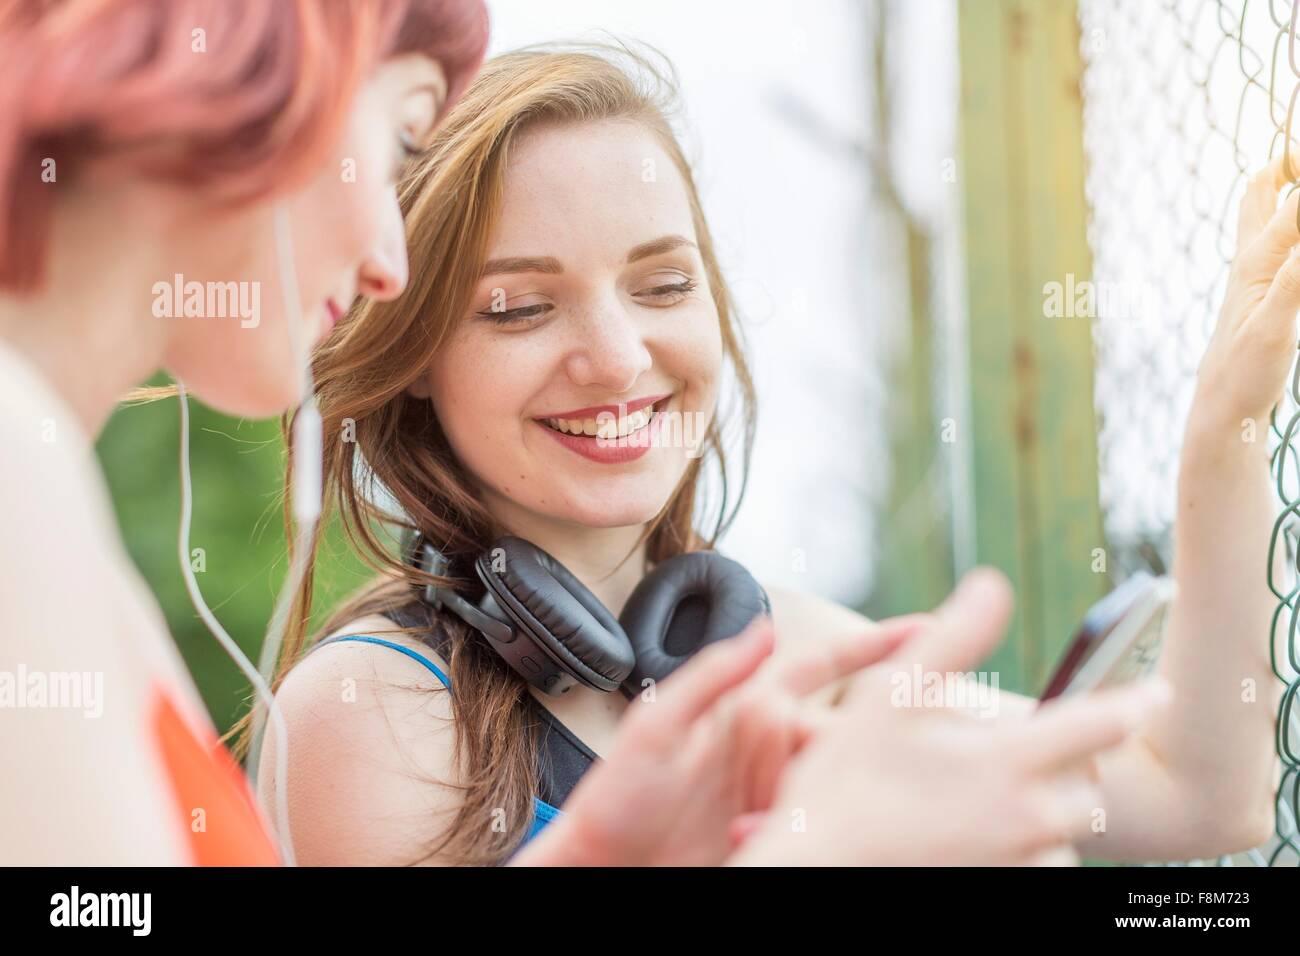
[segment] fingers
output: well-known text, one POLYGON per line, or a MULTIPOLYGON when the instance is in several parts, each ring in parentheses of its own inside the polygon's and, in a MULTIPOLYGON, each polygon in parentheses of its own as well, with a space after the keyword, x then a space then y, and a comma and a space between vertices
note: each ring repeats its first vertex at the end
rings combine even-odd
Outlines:
POLYGON ((796 717, 791 740, 792 744, 792 753, 798 753, 812 740, 821 734, 830 726, 834 724, 834 719, 830 710, 812 709, 806 707, 800 710, 796 717))
POLYGON ((1251 339, 1260 349, 1270 353, 1285 349, 1288 355, 1296 350, 1296 315, 1300 305, 1300 255, 1293 251, 1284 260, 1276 273, 1261 305, 1246 321, 1253 331, 1251 339))
MULTIPOLYGON (((1280 155, 1254 174, 1248 182, 1239 210, 1237 250, 1244 250, 1251 245, 1273 216, 1277 208, 1277 197, 1281 190, 1290 182, 1284 160, 1284 156, 1280 155)), ((1300 157, 1292 153, 1290 171, 1293 177, 1300 176, 1300 157)))
POLYGON ((936 622, 933 614, 928 612, 917 612, 883 619, 874 623, 876 628, 901 635, 901 640, 905 640, 922 629, 931 626, 936 622))
POLYGON ((1049 770, 1082 760, 1120 743, 1167 705, 1173 694, 1164 679, 1153 678, 1116 689, 1057 699, 1045 704, 1031 719, 1011 726, 1007 731, 1015 740, 1015 759, 1032 772, 1049 770))
POLYGON ((1270 201, 1269 214, 1249 244, 1240 246, 1241 251, 1238 256, 1238 270, 1246 280, 1270 277, 1286 260, 1291 250, 1300 240, 1300 231, 1297 227, 1297 207, 1300 202, 1300 192, 1293 191, 1280 206, 1276 206, 1276 194, 1270 201))
POLYGON ((1103 793, 1099 783, 1092 777, 1085 766, 1076 765, 1073 770, 1058 774, 1047 786, 1044 797, 1048 802, 1048 808, 1045 812, 1046 831, 1059 839, 1060 843, 1069 844, 1090 834, 1098 813, 1103 805, 1103 793))
POLYGON ((1028 787, 1015 810, 1017 830, 1007 843, 1015 863, 1023 865, 1075 865, 1078 861, 1074 845, 1091 834, 1103 804, 1103 793, 1099 784, 1083 767, 1077 765, 1070 770, 1058 772, 1042 782, 1028 787))
POLYGON ((944 672, 969 671, 996 647, 1003 634, 1011 613, 1012 599, 1010 585, 1001 573, 991 568, 978 568, 966 574, 953 594, 934 612, 932 624, 914 636, 893 657, 901 670, 920 666, 924 671, 944 672))
POLYGON ((1009 828, 1002 841, 1010 855, 1010 862, 1019 865, 1072 865, 1077 862, 1074 846, 1092 833, 1104 806, 1104 796, 1099 780, 1092 774, 1090 762, 1074 764, 1021 782, 1005 808, 1009 828))
POLYGON ((746 806, 760 810, 768 809, 776 799, 780 782, 790 759, 806 742, 807 727, 801 719, 801 705, 796 699, 787 695, 779 695, 774 699, 763 704, 763 719, 744 721, 731 731, 733 738, 737 735, 748 740, 748 748, 742 744, 747 781, 746 806))
POLYGON ((734 817, 728 828, 728 835, 733 849, 740 847, 748 838, 760 828, 766 817, 766 812, 750 812, 734 817))
POLYGON ((1077 853, 1070 845, 1062 843, 1031 856, 1024 865, 1033 866, 1071 867, 1079 865, 1079 859, 1077 853))
POLYGON ((920 630, 929 620, 929 616, 917 614, 885 620, 866 632, 839 635, 807 647, 801 647, 796 655, 773 663, 774 668, 773 679, 780 687, 797 696, 805 696, 874 664, 885 658, 910 636, 920 630))
POLYGON ((659 747, 672 746, 684 736, 695 721, 712 707, 725 693, 750 678, 775 647, 771 618, 760 616, 738 635, 709 645, 695 655, 660 685, 653 704, 642 702, 628 709, 621 734, 640 745, 659 747))

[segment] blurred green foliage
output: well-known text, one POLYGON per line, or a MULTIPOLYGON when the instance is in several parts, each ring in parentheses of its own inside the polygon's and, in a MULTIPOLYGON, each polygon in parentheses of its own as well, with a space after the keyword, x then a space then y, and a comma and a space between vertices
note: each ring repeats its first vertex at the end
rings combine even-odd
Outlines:
MULTIPOLYGON (((204 571, 195 575, 207 603, 240 647, 255 663, 288 562, 281 507, 284 455, 279 420, 248 421, 220 415, 191 398, 191 468, 194 502, 190 549, 203 549, 204 571)), ((250 685, 199 619, 186 592, 179 564, 179 413, 175 397, 116 410, 96 444, 127 550, 161 605, 171 631, 219 730, 223 732, 248 708, 250 685)), ((340 597, 357 589, 371 576, 334 526, 327 531, 313 620, 318 623, 340 597)), ((168 384, 163 378, 149 384, 168 384)))

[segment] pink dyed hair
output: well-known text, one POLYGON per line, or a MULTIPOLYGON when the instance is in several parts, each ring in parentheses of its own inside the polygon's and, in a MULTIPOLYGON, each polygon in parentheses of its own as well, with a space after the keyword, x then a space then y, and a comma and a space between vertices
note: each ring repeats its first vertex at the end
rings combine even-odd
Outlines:
POLYGON ((54 185, 41 179, 46 159, 52 159, 61 182, 84 160, 115 155, 143 175, 209 191, 221 201, 256 201, 292 187, 314 172, 337 140, 356 91, 377 62, 406 53, 425 53, 441 64, 450 85, 444 113, 474 77, 486 50, 488 27, 482 0, 0 0, 0 289, 23 293, 42 283, 54 185), (192 48, 200 27, 206 53, 192 48))

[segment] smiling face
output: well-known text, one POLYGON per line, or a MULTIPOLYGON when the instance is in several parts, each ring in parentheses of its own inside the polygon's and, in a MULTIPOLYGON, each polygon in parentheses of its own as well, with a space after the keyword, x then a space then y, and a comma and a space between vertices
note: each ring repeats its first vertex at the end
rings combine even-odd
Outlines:
POLYGON ((696 450, 686 446, 703 435, 715 411, 723 351, 719 318, 698 248, 689 194, 679 171, 652 131, 633 121, 613 120, 590 123, 540 126, 524 133, 511 146, 499 216, 489 240, 486 266, 474 292, 469 313, 453 327, 426 376, 411 387, 412 395, 428 397, 457 458, 479 480, 488 508, 510 530, 531 516, 594 527, 618 527, 649 522, 670 499, 696 450))
MULTIPOLYGON (((380 63, 357 95, 339 142, 318 174, 302 188, 282 201, 288 215, 302 319, 301 343, 306 350, 321 340, 357 296, 388 301, 404 290, 408 276, 404 229, 395 184, 409 156, 428 138, 448 87, 441 67, 424 55, 406 55, 380 63)), ((295 354, 282 303, 282 288, 275 242, 275 203, 265 203, 221 215, 206 207, 183 230, 184 281, 204 284, 247 283, 247 300, 259 306, 255 316, 177 318, 167 351, 166 367, 204 400, 227 413, 257 417, 276 414, 302 398, 295 354)))

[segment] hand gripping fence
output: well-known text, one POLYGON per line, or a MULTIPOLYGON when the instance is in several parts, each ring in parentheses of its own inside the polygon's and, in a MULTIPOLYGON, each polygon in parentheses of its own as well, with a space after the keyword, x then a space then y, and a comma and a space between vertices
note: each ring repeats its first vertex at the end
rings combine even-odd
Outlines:
MULTIPOLYGON (((1300 0, 1079 0, 1079 15, 1086 68, 1083 83, 1089 233, 1098 303, 1094 329, 1101 504, 1113 570, 1124 575, 1141 566, 1162 570, 1170 564, 1179 446, 1199 363, 1221 305, 1235 240, 1237 207, 1249 176, 1300 139, 1300 36, 1300 0)), ((1270 465, 1281 508, 1267 547, 1269 586, 1277 601, 1269 639, 1273 671, 1286 686, 1278 717, 1276 744, 1282 767, 1275 836, 1267 845, 1219 863, 1290 865, 1300 863, 1297 815, 1300 810, 1300 615, 1297 553, 1300 510, 1300 378, 1299 367, 1269 421, 1270 465), (1275 571, 1274 558, 1284 559, 1282 575, 1275 571)), ((1289 169, 1289 179, 1300 179, 1300 169, 1289 169)))

